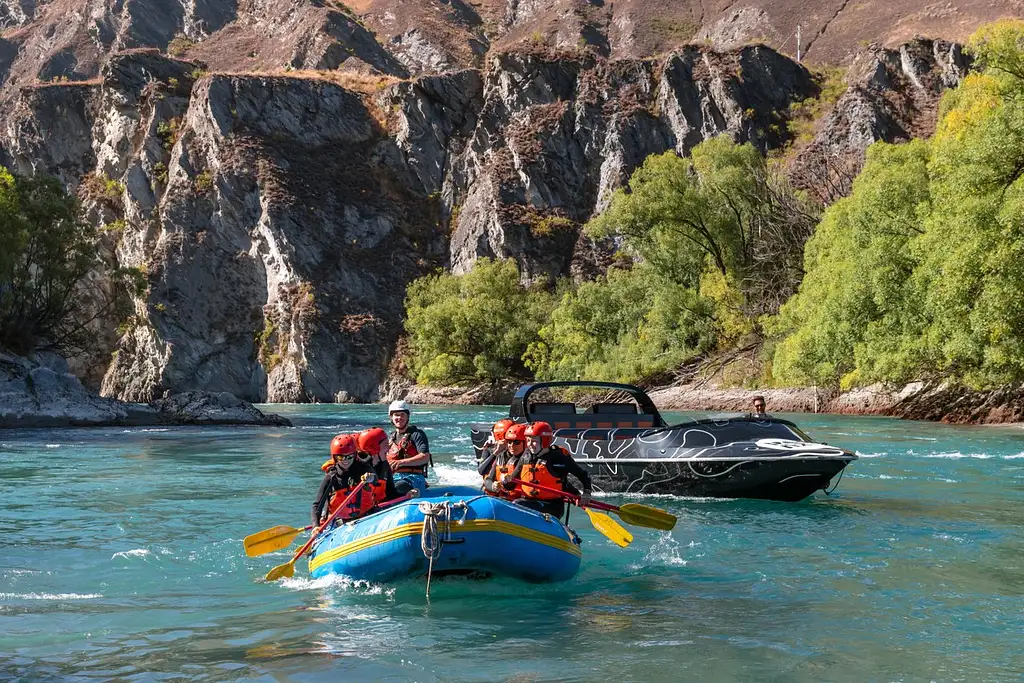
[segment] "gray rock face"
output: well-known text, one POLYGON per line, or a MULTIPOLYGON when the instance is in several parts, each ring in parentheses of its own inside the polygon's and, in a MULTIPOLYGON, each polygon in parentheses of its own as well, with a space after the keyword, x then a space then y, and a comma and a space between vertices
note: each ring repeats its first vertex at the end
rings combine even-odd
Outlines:
POLYGON ((960 84, 971 63, 958 44, 935 40, 916 39, 892 51, 875 46, 855 58, 846 76, 848 88, 828 115, 813 141, 796 159, 792 173, 798 185, 817 193, 822 201, 829 202, 849 192, 850 184, 862 165, 866 148, 875 141, 896 142, 930 134, 936 125, 938 103, 943 91, 960 84))
MULTIPOLYGON (((805 68, 767 48, 752 46, 721 53, 690 46, 659 60, 604 60, 589 52, 555 53, 545 49, 492 56, 483 71, 466 70, 383 86, 371 76, 344 74, 202 75, 197 64, 139 49, 118 54, 105 65, 100 83, 38 86, 22 90, 0 132, 0 156, 23 172, 55 172, 72 188, 89 172, 121 182, 121 197, 91 198, 84 183, 82 197, 98 221, 124 220, 113 258, 116 265, 144 268, 149 284, 104 373, 102 393, 133 401, 151 401, 169 391, 227 392, 251 401, 376 401, 401 327, 407 282, 439 265, 464 273, 480 256, 514 257, 529 282, 569 274, 591 278, 608 259, 608 245, 594 245, 579 229, 649 154, 672 150, 684 153, 703 140, 723 133, 767 151, 783 142, 788 105, 818 92, 805 68)), ((953 47, 914 46, 864 66, 863 105, 850 93, 841 115, 868 122, 884 79, 899 74, 899 86, 933 94, 958 78, 961 63, 953 47)), ((853 149, 892 131, 858 124, 844 138, 834 125, 828 141, 853 149)))
POLYGON ((334 401, 341 393, 359 400, 375 399, 382 372, 399 332, 406 283, 442 256, 437 207, 415 183, 416 176, 359 95, 320 78, 211 76, 192 84, 192 64, 138 51, 121 55, 106 66, 101 86, 48 86, 27 91, 7 129, 8 151, 22 171, 54 170, 72 187, 91 165, 103 177, 120 180, 125 190, 104 220, 125 220, 116 251, 116 264, 146 269, 150 285, 117 349, 102 384, 103 394, 147 402, 169 390, 225 391, 255 401, 334 401))
MULTIPOLYGON (((726 54, 689 47, 658 63, 652 60, 603 61, 590 56, 518 53, 495 56, 488 64, 475 128, 464 149, 454 161, 445 201, 449 203, 453 224, 449 261, 454 272, 466 272, 478 257, 516 258, 528 281, 566 274, 578 241, 579 226, 605 205, 609 192, 619 186, 647 155, 673 149, 683 154, 702 141, 722 133, 765 149, 781 142, 780 112, 791 102, 811 95, 815 88, 809 73, 801 66, 764 47, 748 47, 726 54)), ((416 159, 416 149, 407 154, 416 159)))

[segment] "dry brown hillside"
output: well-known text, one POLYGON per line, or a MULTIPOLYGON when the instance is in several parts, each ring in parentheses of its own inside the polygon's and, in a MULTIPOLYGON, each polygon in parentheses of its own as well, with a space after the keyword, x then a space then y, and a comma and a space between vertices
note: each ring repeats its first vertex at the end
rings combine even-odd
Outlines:
POLYGON ((338 69, 379 72, 401 77, 482 66, 484 55, 494 50, 550 48, 572 51, 591 51, 614 58, 645 57, 666 52, 688 42, 701 42, 722 50, 761 41, 787 54, 796 55, 798 24, 805 61, 812 63, 847 63, 858 49, 872 42, 891 47, 918 35, 960 42, 982 23, 1002 17, 1024 15, 1023 0, 820 0, 404 0, 108 0, 97 0, 85 6, 78 0, 0 0, 0 83, 7 86, 50 81, 94 79, 110 55, 128 48, 152 47, 201 62, 216 71, 262 71, 282 69, 338 69))

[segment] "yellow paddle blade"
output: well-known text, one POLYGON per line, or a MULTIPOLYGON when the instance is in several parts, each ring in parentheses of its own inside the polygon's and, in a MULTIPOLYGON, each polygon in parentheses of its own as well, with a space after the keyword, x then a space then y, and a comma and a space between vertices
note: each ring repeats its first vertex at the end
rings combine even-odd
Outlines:
POLYGON ((303 530, 285 525, 279 525, 248 536, 243 540, 245 551, 247 556, 253 557, 272 552, 288 547, 303 530))
POLYGON ((627 524, 661 530, 672 530, 677 522, 677 518, 666 511, 640 504, 627 503, 619 507, 617 514, 627 524))
POLYGON ((265 580, 272 582, 282 578, 289 578, 294 576, 295 564, 295 558, 289 562, 275 567, 266 574, 265 580))
POLYGON ((595 529, 596 529, 620 547, 626 547, 634 538, 627 530, 606 514, 600 513, 588 508, 584 509, 595 529))

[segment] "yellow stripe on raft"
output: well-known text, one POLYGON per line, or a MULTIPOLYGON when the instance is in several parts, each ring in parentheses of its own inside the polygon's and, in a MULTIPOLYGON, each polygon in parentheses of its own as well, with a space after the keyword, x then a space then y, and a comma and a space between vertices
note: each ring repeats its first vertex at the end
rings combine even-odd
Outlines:
MULTIPOLYGON (((481 519, 479 520, 467 520, 462 524, 452 524, 452 533, 475 532, 483 531, 501 533, 542 544, 581 557, 581 550, 576 544, 543 532, 500 520, 481 519)), ((416 522, 375 533, 332 549, 318 555, 310 561, 309 567, 311 572, 326 563, 332 562, 354 553, 398 539, 422 534, 423 522, 416 522)), ((447 531, 447 525, 441 521, 438 525, 438 532, 447 531)))

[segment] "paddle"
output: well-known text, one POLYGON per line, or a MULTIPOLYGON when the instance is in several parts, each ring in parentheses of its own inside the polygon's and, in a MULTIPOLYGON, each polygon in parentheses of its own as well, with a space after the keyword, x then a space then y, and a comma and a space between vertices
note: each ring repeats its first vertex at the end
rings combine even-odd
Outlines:
POLYGON ((618 507, 601 501, 592 501, 593 507, 615 513, 626 523, 636 526, 668 531, 673 529, 677 521, 676 517, 663 510, 645 505, 632 503, 628 503, 618 507))
MULTIPOLYGON (((634 537, 623 527, 608 515, 586 508, 583 508, 595 529, 601 533, 618 546, 627 547, 634 537)), ((511 479, 513 483, 524 485, 562 495, 568 501, 578 505, 578 497, 560 490, 537 485, 517 479, 511 479)))
POLYGON ((611 540, 614 543, 620 547, 627 547, 634 537, 628 531, 609 516, 603 513, 597 512, 587 507, 582 509, 588 516, 594 528, 611 540))
MULTIPOLYGON (((663 510, 642 504, 628 503, 618 507, 601 501, 590 500, 588 507, 615 513, 625 522, 632 525, 661 530, 672 530, 678 518, 663 510)), ((575 504, 579 505, 579 497, 567 492, 537 484, 527 484, 530 486, 545 491, 561 494, 567 500, 575 504)))
POLYGON ((360 486, 356 487, 327 519, 324 523, 317 528, 308 540, 293 557, 289 562, 275 567, 268 572, 265 577, 265 581, 275 581, 281 578, 288 578, 294 575, 295 562, 305 554, 322 531, 326 528, 346 509, 348 505, 362 490, 370 491, 369 484, 364 481, 360 486))
POLYGON ((312 529, 313 525, 297 528, 285 525, 279 525, 247 536, 243 541, 246 555, 252 557, 265 554, 288 547, 299 534, 312 529))
MULTIPOLYGON (((297 528, 284 525, 280 525, 247 536, 243 541, 246 555, 253 557, 269 553, 288 547, 300 533, 314 529, 314 524, 301 528, 297 528)), ((407 494, 401 497, 379 504, 372 512, 400 503, 415 497, 411 494, 407 494)))

